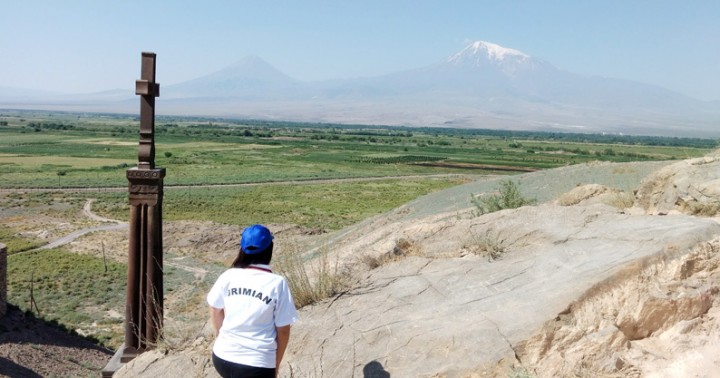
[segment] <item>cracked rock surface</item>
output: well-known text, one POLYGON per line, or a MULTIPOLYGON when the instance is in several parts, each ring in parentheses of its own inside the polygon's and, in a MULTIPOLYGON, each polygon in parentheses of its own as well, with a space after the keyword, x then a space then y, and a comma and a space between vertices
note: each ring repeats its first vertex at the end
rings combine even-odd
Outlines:
MULTIPOLYGON (((511 364, 534 362, 544 370, 551 371, 540 364, 541 359, 527 357, 535 347, 524 341, 536 337, 533 332, 565 310, 573 302, 602 282, 624 274, 625 267, 632 262, 691 250, 699 243, 720 235, 720 224, 708 219, 685 216, 661 217, 620 214, 617 209, 602 205, 564 207, 549 204, 494 213, 481 217, 454 221, 450 227, 442 219, 432 224, 443 232, 436 232, 426 223, 423 235, 416 235, 415 243, 435 251, 443 244, 444 257, 411 257, 382 266, 367 273, 361 286, 330 302, 324 302, 302 310, 302 323, 295 327, 287 362, 297 376, 362 376, 365 366, 376 361, 390 374, 400 376, 478 376, 499 374, 497 364, 501 361, 511 364), (507 245, 501 258, 491 261, 486 257, 463 252, 463 246, 471 245, 477 237, 487 236, 504 240, 507 245)), ((606 345, 624 344, 629 339, 639 339, 679 321, 692 320, 708 311, 718 291, 707 285, 701 285, 696 289, 677 294, 638 298, 634 296, 627 298, 624 312, 619 313, 615 329, 602 329, 577 336, 601 339, 606 345)), ((553 353, 553 358, 563 360, 562 353, 553 353)))
MULTIPOLYGON (((662 166, 646 164, 592 164, 531 173, 514 177, 525 196, 538 198, 540 205, 475 216, 469 195, 492 192, 498 180, 482 180, 423 197, 395 210, 327 236, 308 248, 308 257, 321 250, 329 251, 329 259, 352 272, 360 284, 342 294, 300 310, 301 321, 293 327, 291 341, 279 375, 283 377, 488 377, 526 376, 551 377, 714 377, 720 369, 720 299, 720 224, 717 215, 697 216, 688 199, 692 196, 708 210, 720 199, 717 181, 718 159, 711 156, 705 159, 662 166), (634 208, 623 209, 614 198, 618 192, 635 200, 634 208), (568 201, 554 202, 559 196, 574 190, 568 201), (383 263, 366 264, 370 258, 383 263), (582 188, 586 184, 604 185, 582 188)), ((166 357, 146 352, 115 376, 155 376, 164 371, 183 371, 193 376, 216 376, 209 360, 210 341, 203 339, 186 351, 170 351, 166 357)))

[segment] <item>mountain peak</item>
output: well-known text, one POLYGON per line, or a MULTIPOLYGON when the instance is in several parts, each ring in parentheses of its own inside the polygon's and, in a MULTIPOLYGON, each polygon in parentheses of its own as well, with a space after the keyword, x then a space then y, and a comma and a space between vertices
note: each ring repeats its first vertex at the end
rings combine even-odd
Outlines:
POLYGON ((529 56, 519 51, 488 42, 484 41, 475 41, 456 54, 448 58, 448 62, 458 62, 470 59, 477 59, 475 60, 485 59, 493 61, 502 61, 508 58, 517 58, 522 59, 529 58, 529 56))
POLYGON ((243 71, 258 72, 256 71, 266 72, 270 72, 277 71, 273 66, 266 61, 259 57, 255 55, 249 55, 234 63, 228 66, 221 70, 221 72, 243 71))

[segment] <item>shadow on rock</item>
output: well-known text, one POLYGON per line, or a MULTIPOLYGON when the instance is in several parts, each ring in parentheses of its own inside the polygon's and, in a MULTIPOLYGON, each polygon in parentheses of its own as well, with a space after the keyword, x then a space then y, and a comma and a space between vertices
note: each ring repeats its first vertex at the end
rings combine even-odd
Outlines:
POLYGON ((386 371, 382 365, 382 364, 377 361, 372 361, 364 366, 363 371, 363 378, 389 378, 390 376, 389 372, 386 371))

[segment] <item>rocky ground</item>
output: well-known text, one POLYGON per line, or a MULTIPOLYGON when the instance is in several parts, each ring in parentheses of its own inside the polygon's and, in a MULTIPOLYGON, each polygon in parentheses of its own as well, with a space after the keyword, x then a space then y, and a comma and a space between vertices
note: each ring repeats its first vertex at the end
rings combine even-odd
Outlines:
POLYGON ((101 347, 86 339, 71 334, 55 325, 47 323, 21 311, 14 306, 10 306, 6 315, 0 319, 0 376, 15 377, 81 377, 98 376, 100 371, 112 356, 113 352, 101 347))

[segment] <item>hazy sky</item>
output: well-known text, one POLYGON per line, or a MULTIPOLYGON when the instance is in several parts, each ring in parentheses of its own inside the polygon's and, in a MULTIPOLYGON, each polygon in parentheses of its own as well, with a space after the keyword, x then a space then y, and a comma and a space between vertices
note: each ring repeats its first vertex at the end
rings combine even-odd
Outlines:
POLYGON ((623 78, 659 85, 702 100, 720 100, 720 1, 716 0, 565 0, 430 1, 422 0, 308 0, 164 1, 154 0, 76 1, 0 0, 0 86, 78 93, 123 88, 133 90, 140 73, 140 52, 157 52, 158 82, 165 86, 207 74, 234 63, 248 55, 257 55, 288 75, 304 81, 377 75, 436 63, 461 50, 469 41, 482 40, 508 47, 545 60, 559 68, 581 74, 623 78))

